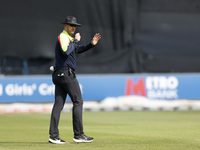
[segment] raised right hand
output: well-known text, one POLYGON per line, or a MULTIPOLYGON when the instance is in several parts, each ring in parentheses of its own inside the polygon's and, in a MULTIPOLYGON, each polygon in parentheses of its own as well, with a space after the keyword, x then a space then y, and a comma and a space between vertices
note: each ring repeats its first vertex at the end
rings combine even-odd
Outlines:
POLYGON ((75 40, 76 38, 79 42, 81 38, 80 33, 76 33, 75 36, 75 40))

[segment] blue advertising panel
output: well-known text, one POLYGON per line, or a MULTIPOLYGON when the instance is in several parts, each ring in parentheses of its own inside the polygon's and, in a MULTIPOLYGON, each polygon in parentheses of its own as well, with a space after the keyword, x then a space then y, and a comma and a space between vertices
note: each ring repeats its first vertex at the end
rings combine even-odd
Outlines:
POLYGON ((51 78, 46 76, 26 76, 20 76, 16 77, 12 76, 14 77, 1 77, 0 80, 0 101, 1 103, 8 102, 48 102, 53 101, 54 97, 54 90, 55 88, 51 81, 51 78))
MULTIPOLYGON (((79 80, 80 86, 84 100, 89 101, 100 101, 107 97, 115 97, 127 95, 140 95, 146 97, 150 99, 163 99, 167 100, 182 99, 191 99, 200 100, 200 91, 199 93, 200 85, 200 74, 125 74, 123 75, 77 75, 77 79, 79 80)), ((54 93, 55 87, 52 82, 51 76, 0 76, 0 103, 26 102, 54 102, 54 93)), ((70 100, 69 95, 67 100, 70 100)))

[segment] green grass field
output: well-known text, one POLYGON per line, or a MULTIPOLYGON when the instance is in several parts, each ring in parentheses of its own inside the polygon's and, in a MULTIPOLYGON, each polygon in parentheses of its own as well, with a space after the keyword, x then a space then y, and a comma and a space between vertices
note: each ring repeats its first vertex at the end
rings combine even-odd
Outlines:
POLYGON ((66 140, 67 144, 61 145, 57 145, 48 143, 49 134, 48 134, 50 118, 50 114, 0 114, 0 150, 76 150, 141 150, 200 150, 200 111, 165 111, 161 112, 153 111, 116 111, 114 112, 84 112, 83 121, 84 119, 84 130, 87 136, 94 136, 95 140, 91 143, 78 143, 73 142, 72 120, 71 113, 62 113, 59 127, 60 131, 60 137, 66 140))

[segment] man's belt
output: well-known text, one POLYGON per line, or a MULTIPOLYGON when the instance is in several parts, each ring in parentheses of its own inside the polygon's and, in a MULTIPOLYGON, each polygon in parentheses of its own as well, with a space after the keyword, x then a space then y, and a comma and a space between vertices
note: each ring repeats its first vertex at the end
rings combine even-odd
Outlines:
POLYGON ((51 71, 62 70, 68 70, 70 72, 74 72, 74 70, 72 68, 68 67, 59 67, 51 66, 50 69, 51 71))
POLYGON ((55 67, 55 70, 67 70, 71 72, 75 72, 74 71, 72 68, 68 67, 55 67))

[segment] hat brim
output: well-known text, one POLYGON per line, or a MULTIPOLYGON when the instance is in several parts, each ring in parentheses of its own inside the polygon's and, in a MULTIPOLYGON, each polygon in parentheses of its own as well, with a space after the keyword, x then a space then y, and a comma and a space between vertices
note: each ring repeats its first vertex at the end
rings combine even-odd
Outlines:
POLYGON ((81 27, 81 24, 76 23, 72 23, 62 22, 60 23, 64 25, 65 24, 74 25, 80 27, 81 27))

